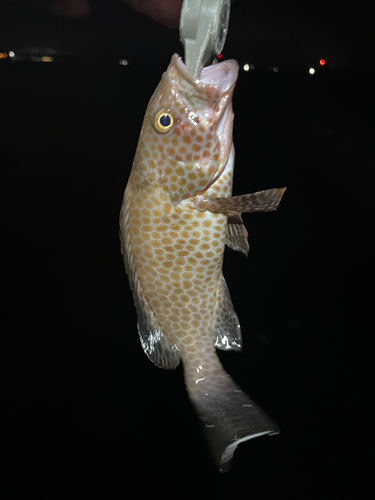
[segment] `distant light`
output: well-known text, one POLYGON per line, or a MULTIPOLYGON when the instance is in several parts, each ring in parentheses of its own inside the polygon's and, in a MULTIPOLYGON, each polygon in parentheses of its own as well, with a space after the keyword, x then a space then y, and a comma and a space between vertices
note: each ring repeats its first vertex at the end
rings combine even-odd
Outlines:
POLYGON ((41 59, 42 62, 53 62, 53 57, 49 56, 42 56, 41 59))
POLYGON ((127 60, 125 59, 120 59, 119 62, 120 65, 127 66, 129 64, 127 60))
POLYGON ((276 65, 273 69, 274 72, 278 72, 279 70, 279 69, 276 65))
POLYGON ((250 67, 249 64, 245 64, 243 67, 244 71, 249 71, 250 67))
POLYGON ((217 58, 220 59, 222 58, 222 54, 221 53, 217 55, 217 58))
POLYGON ((251 70, 254 70, 255 69, 255 65, 253 64, 251 64, 250 67, 251 70))
POLYGON ((0 53, 0 59, 4 59, 7 58, 7 54, 5 53, 0 53))
POLYGON ((313 75, 315 73, 315 69, 314 68, 310 68, 309 70, 309 74, 313 75))
POLYGON ((14 57, 15 55, 16 54, 12 51, 9 51, 9 57, 14 57))
POLYGON ((323 66, 324 66, 326 62, 325 61, 324 59, 321 59, 319 62, 320 65, 323 66))

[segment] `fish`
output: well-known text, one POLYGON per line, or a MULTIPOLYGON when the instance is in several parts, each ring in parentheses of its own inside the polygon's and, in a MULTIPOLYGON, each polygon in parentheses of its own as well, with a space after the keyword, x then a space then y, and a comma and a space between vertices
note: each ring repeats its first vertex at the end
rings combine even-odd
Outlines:
POLYGON ((241 213, 276 211, 286 188, 276 188, 232 197, 234 162, 232 98, 239 70, 236 60, 228 60, 203 68, 199 78, 195 78, 178 55, 174 54, 147 106, 131 171, 125 190, 120 213, 120 230, 121 250, 137 313, 139 339, 144 351, 151 361, 160 368, 174 370, 182 360, 185 384, 190 399, 206 436, 209 451, 219 471, 229 470, 235 449, 240 443, 256 436, 278 434, 278 425, 233 381, 221 363, 215 350, 240 351, 242 347, 241 329, 222 270, 225 245, 247 255, 249 250, 246 231, 241 213))

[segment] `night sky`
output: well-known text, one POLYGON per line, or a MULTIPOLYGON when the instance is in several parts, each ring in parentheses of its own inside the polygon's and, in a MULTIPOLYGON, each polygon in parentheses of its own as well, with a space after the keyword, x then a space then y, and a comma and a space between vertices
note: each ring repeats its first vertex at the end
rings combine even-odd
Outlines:
MULTIPOLYGON (((294 0, 251 2, 243 0, 236 0, 232 5, 229 32, 224 56, 249 59, 258 62, 280 64, 308 63, 322 57, 329 61, 333 67, 364 66, 375 65, 374 37, 374 3, 362 0, 343 3, 337 0, 311 0, 301 3, 294 0)), ((32 47, 46 47, 80 56, 85 59, 98 60, 109 58, 125 57, 132 61, 139 59, 166 62, 172 50, 182 54, 182 48, 179 42, 178 31, 156 22, 120 0, 92 0, 89 5, 86 0, 2 0, 0 4, 0 50, 6 51, 32 47)), ((181 0, 165 0, 167 15, 156 11, 156 18, 171 26, 178 26, 178 11, 181 0)), ((141 9, 159 3, 152 0, 138 1, 141 9)), ((137 0, 126 0, 134 5, 137 0)))

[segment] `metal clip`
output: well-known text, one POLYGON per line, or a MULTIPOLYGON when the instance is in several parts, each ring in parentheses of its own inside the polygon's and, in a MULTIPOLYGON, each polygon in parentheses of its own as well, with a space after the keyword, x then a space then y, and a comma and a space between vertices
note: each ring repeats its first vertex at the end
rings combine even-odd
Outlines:
POLYGON ((198 79, 202 69, 207 62, 215 55, 220 54, 224 46, 228 29, 230 10, 230 0, 184 0, 183 2, 180 20, 180 38, 184 46, 185 52, 185 64, 190 72, 198 79))

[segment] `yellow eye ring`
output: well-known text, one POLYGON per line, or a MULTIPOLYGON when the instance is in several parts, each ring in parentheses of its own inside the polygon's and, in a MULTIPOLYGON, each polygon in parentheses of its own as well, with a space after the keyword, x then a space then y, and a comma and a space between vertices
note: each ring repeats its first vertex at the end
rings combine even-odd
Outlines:
POLYGON ((173 126, 174 122, 173 117, 166 109, 161 109, 156 115, 154 121, 154 127, 158 132, 162 133, 166 133, 170 131, 173 126))

